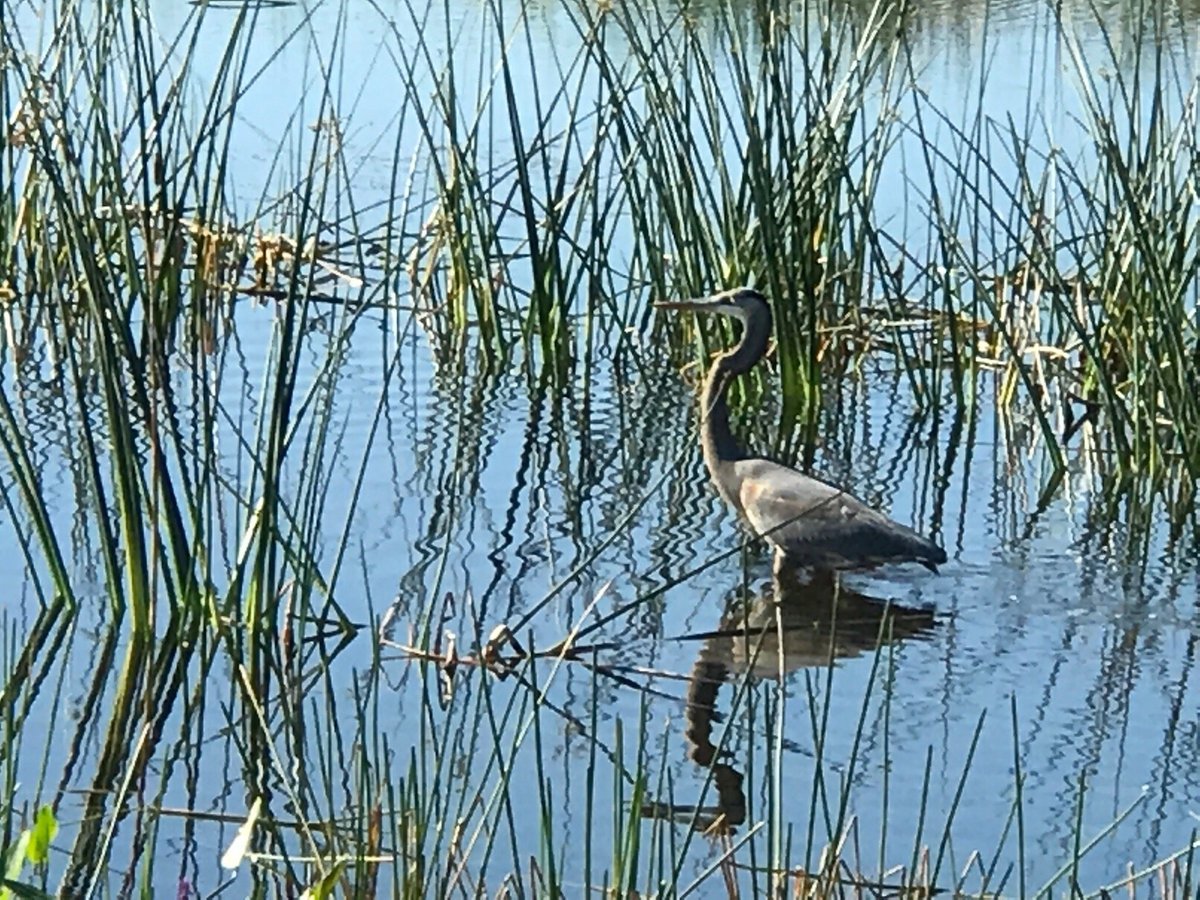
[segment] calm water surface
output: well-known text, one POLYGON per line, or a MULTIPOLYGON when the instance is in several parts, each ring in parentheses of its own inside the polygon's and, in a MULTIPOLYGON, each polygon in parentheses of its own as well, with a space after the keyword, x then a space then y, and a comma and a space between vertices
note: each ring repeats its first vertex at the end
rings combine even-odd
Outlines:
MULTIPOLYGON (((399 640, 448 594, 455 600, 436 627, 474 645, 473 621, 510 625, 542 647, 563 639, 601 592, 588 621, 655 593, 589 635, 601 661, 648 691, 608 677, 597 681, 599 736, 611 743, 617 718, 632 732, 645 703, 648 757, 665 765, 678 803, 716 803, 706 765, 715 759, 740 777, 748 824, 765 814, 769 785, 762 762, 780 747, 794 863, 803 864, 815 767, 853 780, 853 807, 870 867, 885 832, 890 864, 909 861, 927 764, 931 786, 925 840, 940 837, 981 718, 978 742, 952 833, 956 873, 973 849, 993 853, 1013 803, 1016 760, 1022 769, 1031 888, 1066 860, 1082 772, 1088 780, 1082 833, 1096 835, 1136 799, 1142 801, 1083 864, 1080 883, 1095 888, 1187 845, 1200 813, 1198 691, 1194 677, 1198 584, 1194 556, 1156 534, 1142 567, 1131 565, 1120 525, 1096 526, 1085 454, 1047 505, 1038 508, 1044 462, 1027 433, 1006 424, 990 404, 995 385, 984 375, 976 427, 956 442, 951 419, 914 418, 906 381, 880 364, 832 389, 818 468, 905 521, 938 535, 952 558, 938 577, 907 567, 847 579, 839 629, 839 665, 826 684, 827 606, 795 586, 772 585, 767 555, 755 547, 689 575, 745 536, 709 486, 697 448, 693 388, 644 336, 632 335, 635 353, 599 359, 585 390, 541 391, 516 370, 496 377, 438 369, 417 321, 404 314, 366 318, 358 325, 335 408, 343 440, 331 490, 327 543, 335 547, 378 404, 385 414, 366 459, 363 497, 352 526, 354 559, 342 577, 338 600, 354 620, 369 624, 392 605, 399 640), (713 632, 737 626, 732 600, 781 592, 789 597, 782 662, 772 633, 760 650, 713 632), (870 687, 880 609, 886 601, 903 608, 882 676, 870 687), (818 756, 811 714, 813 693, 831 710, 823 756, 818 756), (737 675, 751 665, 761 677, 748 698, 735 701, 737 675), (399 342, 402 364, 389 384, 381 381, 381 362, 399 342), (542 609, 539 601, 583 564, 584 572, 542 609), (787 696, 777 708, 769 680, 783 669, 787 696), (866 732, 850 765, 865 697, 866 732), (724 755, 712 750, 728 721, 724 755), (705 724, 712 705, 725 719, 705 724)), ((1051 125, 1070 121, 1072 109, 1044 3, 991 4, 985 56, 980 12, 955 5, 921 11, 918 44, 930 93, 950 112, 974 90, 981 66, 989 67, 988 110, 998 119, 1036 109, 1051 125)), ((234 147, 238 182, 252 198, 282 134, 301 141, 289 119, 309 123, 317 102, 296 87, 317 80, 312 47, 336 26, 336 7, 318 6, 306 27, 294 6, 259 13, 264 65, 274 36, 309 28, 315 38, 292 42, 249 98, 246 117, 263 139, 234 147)), ((379 17, 350 16, 342 103, 364 196, 386 190, 397 117, 379 17)), ((569 717, 590 721, 594 676, 567 665, 552 680, 549 697, 564 714, 546 739, 562 852, 569 861, 582 853, 588 747, 569 717)), ((274 312, 243 306, 226 369, 222 400, 250 424, 274 312)), ((393 748, 407 755, 421 692, 402 653, 384 651, 391 691, 382 714, 393 748)), ((52 777, 78 752, 62 783, 83 789, 101 744, 97 733, 78 738, 63 717, 52 717, 45 706, 52 777)), ((244 814, 244 796, 221 749, 201 755, 194 772, 205 812, 244 814)), ((210 890, 216 883, 216 861, 236 826, 212 824, 191 844, 175 840, 168 822, 165 846, 210 890)), ((76 630, 63 688, 68 712, 98 700, 90 696, 98 622, 85 617, 76 630)), ((31 422, 45 434, 47 489, 69 522, 76 504, 52 403, 31 422)), ((339 658, 319 699, 340 703, 370 660, 370 627, 339 658)), ((472 9, 456 10, 460 54, 488 48, 472 9)), ((548 3, 538 18, 545 44, 575 31, 548 3)), ((715 842, 696 839, 686 869, 697 876, 723 852, 715 842)), ((41 735, 26 736, 20 782, 37 782, 41 735)), ((536 796, 536 771, 526 754, 513 769, 521 791, 536 796)), ((536 847, 540 825, 532 809, 516 824, 526 847, 536 847)), ((167 782, 162 806, 184 805, 182 775, 167 782)), ((185 7, 163 3, 159 27, 171 34, 185 7)), ((79 565, 98 565, 87 535, 79 535, 79 565)), ((611 770, 597 770, 598 796, 609 797, 611 770)), ((597 858, 607 859, 606 831, 591 835, 597 858)), ((225 723, 215 701, 207 715, 212 735, 225 723)), ((1000 852, 1001 870, 1016 859, 1011 836, 1000 852)), ((225 465, 235 474, 238 454, 230 440, 225 465)), ((16 601, 9 618, 19 633, 24 613, 16 601)), ((900 184, 892 203, 912 202, 900 184)), ((180 863, 163 865, 164 885, 180 863)))

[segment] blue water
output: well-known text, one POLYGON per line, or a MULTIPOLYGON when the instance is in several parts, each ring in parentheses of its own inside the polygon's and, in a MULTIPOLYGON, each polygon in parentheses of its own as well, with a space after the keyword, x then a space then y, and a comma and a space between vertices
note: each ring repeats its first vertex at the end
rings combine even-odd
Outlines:
MULTIPOLYGON (((958 877, 973 850, 1000 856, 999 872, 1017 860, 1013 835, 999 846, 1020 765, 1029 888, 1038 887, 1068 859, 1076 815, 1088 839, 1141 797, 1138 807, 1080 864, 1079 883, 1097 889, 1188 845, 1200 806, 1195 655, 1197 572, 1193 555, 1154 530, 1144 555, 1126 547, 1123 520, 1097 526, 1095 464, 1083 443, 1074 444, 1068 476, 1047 504, 1038 506, 1047 466, 1031 418, 1006 420, 993 402, 998 382, 985 372, 970 441, 951 447, 951 420, 912 417, 916 406, 902 376, 869 362, 863 373, 832 386, 817 467, 901 520, 936 533, 951 557, 939 576, 903 568, 849 577, 847 587, 930 617, 926 631, 896 644, 878 665, 870 649, 839 662, 828 686, 820 639, 787 664, 781 690, 769 675, 778 661, 765 653, 749 695, 736 704, 737 678, 716 693, 729 728, 727 762, 746 775, 747 828, 770 810, 765 760, 780 752, 783 825, 792 829, 790 864, 812 866, 827 835, 819 824, 813 856, 804 849, 816 767, 834 786, 846 776, 868 873, 910 861, 928 761, 929 797, 921 842, 937 847, 982 718, 940 883, 958 877), (812 721, 812 697, 830 710, 820 763, 812 721), (1080 773, 1087 775, 1086 805, 1077 812, 1080 773), (867 724, 853 754, 863 705, 867 724)), ((355 330, 331 410, 340 443, 331 464, 323 550, 331 553, 346 526, 351 487, 363 477, 336 599, 351 621, 366 625, 308 699, 344 709, 346 734, 358 734, 348 688, 370 668, 378 618, 391 606, 396 642, 422 627, 447 594, 455 604, 432 628, 474 646, 473 621, 513 626, 522 642, 543 647, 641 597, 650 598, 586 636, 605 645, 597 657, 649 691, 607 677, 598 681, 597 737, 611 747, 618 720, 626 730, 627 754, 644 709, 648 770, 668 774, 677 802, 696 803, 708 774, 687 755, 686 681, 707 643, 679 638, 719 629, 730 596, 770 583, 769 560, 756 547, 690 574, 743 541, 744 532, 708 484, 695 441, 694 393, 647 334, 633 333, 621 362, 602 355, 583 385, 539 392, 518 365, 494 377, 442 365, 411 312, 365 314, 355 330), (389 381, 381 372, 394 353, 400 362, 389 381)), ((325 5, 260 10, 250 62, 265 71, 244 102, 232 155, 233 181, 248 210, 305 157, 319 109, 320 64, 339 35, 333 114, 339 118, 356 203, 367 209, 390 193, 395 141, 419 185, 429 159, 401 97, 394 57, 414 50, 402 16, 397 37, 375 11, 325 5)), ((973 105, 981 66, 989 69, 984 105, 995 121, 1033 115, 1057 141, 1074 127, 1073 87, 1041 4, 997 4, 984 32, 978 17, 949 6, 922 17, 915 44, 921 85, 949 113, 973 105)), ((593 677, 576 664, 555 671, 546 696, 563 714, 542 712, 543 744, 567 883, 577 887, 585 840, 602 867, 610 857, 607 799, 589 837, 582 823, 589 755, 577 728, 592 720, 593 677)), ((207 892, 218 885, 217 861, 245 810, 244 794, 219 735, 231 671, 221 662, 214 669, 202 751, 194 757, 198 812, 228 814, 232 822, 198 824, 195 844, 183 843, 178 818, 165 820, 157 882, 172 887, 181 869, 207 892)), ((36 785, 44 746, 53 782, 71 751, 71 718, 82 704, 112 702, 113 683, 92 699, 93 637, 108 616, 100 603, 82 612, 63 666, 64 710, 46 693, 24 737, 15 780, 36 785)), ((247 472, 234 432, 252 436, 276 307, 241 305, 219 393, 235 421, 221 443, 222 465, 234 484, 247 472)), ((379 726, 401 760, 419 743, 420 681, 401 651, 385 646, 379 726)), ((66 528, 79 504, 67 461, 70 439, 48 413, 30 423, 43 439, 47 495, 66 528)), ((433 10, 431 32, 456 34, 453 59, 486 60, 496 49, 474 9, 433 10)), ((531 58, 547 61, 579 36, 551 3, 533 14, 531 58)), ((900 217, 923 195, 913 156, 895 157, 915 168, 892 181, 879 202, 900 217)), ((69 790, 87 787, 102 737, 91 730, 63 784, 69 790)), ((533 802, 538 790, 531 740, 512 764, 513 794, 533 802)), ((683 881, 700 876, 725 850, 713 839, 696 838, 688 853, 683 881)), ((74 551, 80 582, 100 594, 97 553, 83 533, 74 551)), ((8 627, 22 634, 34 609, 28 586, 9 606, 8 627)), ((515 827, 524 854, 538 847, 540 825, 531 806, 515 827)), ((233 10, 207 11, 213 63, 233 10)), ((463 759, 460 783, 491 790, 497 776, 463 759)), ((179 773, 163 780, 162 807, 190 804, 179 773)), ((172 34, 192 7, 162 3, 157 26, 172 34)), ((325 337, 314 332, 305 346, 309 380, 323 357, 325 337)), ((454 702, 470 707, 482 686, 464 675, 454 702)), ((595 769, 597 797, 611 797, 612 767, 595 769)), ((500 851, 486 876, 497 883, 511 857, 500 851)), ((133 838, 118 830, 114 869, 133 838)), ((238 546, 236 515, 224 533, 231 549, 238 546)), ((522 690, 507 682, 493 689, 504 700, 522 690)), ((912 214, 911 236, 922 239, 921 214, 912 214)), ((754 840, 761 865, 766 831, 754 840)))

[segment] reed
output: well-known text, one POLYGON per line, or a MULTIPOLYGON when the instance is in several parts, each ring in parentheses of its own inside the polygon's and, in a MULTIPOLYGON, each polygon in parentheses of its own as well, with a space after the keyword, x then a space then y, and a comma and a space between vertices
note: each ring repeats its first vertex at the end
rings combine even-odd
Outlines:
MULTIPOLYGON (((892 626, 881 618, 845 761, 834 758, 835 653, 801 676, 732 679, 691 804, 664 748, 681 733, 650 708, 691 676, 624 659, 620 630, 656 614, 664 592, 725 559, 696 559, 692 573, 635 572, 619 603, 581 588, 612 544, 627 541, 674 483, 691 446, 675 446, 643 408, 620 413, 644 423, 600 455, 534 445, 571 485, 575 529, 599 467, 622 467, 621 494, 599 505, 603 536, 577 542, 567 576, 525 610, 453 586, 491 436, 482 427, 504 373, 520 372, 536 426, 587 430, 603 377, 622 384, 675 382, 662 360, 702 359, 729 335, 654 322, 647 299, 753 281, 775 300, 777 331, 773 362, 740 391, 743 416, 811 464, 830 411, 863 370, 892 371, 927 418, 953 424, 948 456, 970 443, 984 399, 1009 423, 1027 424, 1040 452, 1043 504, 1082 460, 1099 486, 1096 518, 1124 522, 1136 554, 1161 510, 1178 538, 1194 520, 1200 460, 1196 80, 1154 9, 1133 4, 1127 43, 1097 11, 1102 61, 1060 20, 1057 35, 1081 108, 1074 152, 1060 149, 1032 108, 1020 122, 987 114, 984 76, 966 117, 928 99, 909 37, 915 4, 720 2, 704 8, 556 1, 566 31, 545 51, 532 4, 482 3, 474 30, 454 31, 457 4, 374 6, 384 48, 368 73, 396 88, 394 133, 369 144, 387 187, 372 193, 355 139, 354 99, 372 86, 345 80, 349 3, 280 36, 262 26, 269 4, 189 6, 175 33, 161 33, 149 1, 51 5, 40 31, 26 8, 0 5, 0 446, 5 516, 32 615, 0 619, 0 897, 223 890, 310 896, 779 894, 835 898, 879 891, 1027 896, 1034 857, 1024 816, 1026 784, 1013 698, 1013 807, 988 854, 954 847, 983 721, 970 734, 948 805, 935 811, 930 756, 909 846, 895 846, 888 799, 858 793, 860 750, 876 741, 890 767, 892 626), (418 343, 455 408, 448 413, 441 462, 414 461, 433 504, 395 601, 377 604, 358 518, 418 343), (243 178, 246 113, 292 52, 304 52, 312 71, 250 193, 243 178), (790 822, 793 753, 780 724, 803 703, 813 757, 803 835, 790 822), (363 346, 379 366, 376 396, 345 385, 363 346), (71 671, 89 673, 75 713, 61 709, 71 671), (350 440, 343 403, 365 411, 365 438, 350 440), (863 835, 855 811, 882 806, 879 835, 863 835), (607 715, 607 701, 637 691, 636 716, 607 715), (206 779, 216 758, 225 786, 217 814, 206 779), (199 863, 195 846, 220 844, 225 867, 199 863), (908 219, 897 223, 888 193, 898 176, 908 219), (586 760, 582 785, 570 778, 569 755, 586 760), (347 596, 363 597, 368 617, 348 612, 347 596)), ((1084 833, 1088 786, 1081 775, 1068 851, 1034 896, 1138 889, 1189 895, 1195 843, 1114 885, 1080 885, 1082 865, 1133 807, 1096 834, 1084 833)), ((520 466, 546 486, 548 461, 520 466)), ((751 654, 782 632, 759 628, 751 654)), ((660 515, 682 522, 675 494, 660 515)))

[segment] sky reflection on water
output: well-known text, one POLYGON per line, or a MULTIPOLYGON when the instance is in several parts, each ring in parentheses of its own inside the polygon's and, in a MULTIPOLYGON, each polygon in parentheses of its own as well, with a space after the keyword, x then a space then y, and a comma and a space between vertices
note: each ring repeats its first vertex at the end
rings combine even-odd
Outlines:
MULTIPOLYGON (((365 466, 364 491, 350 541, 363 560, 338 597, 351 618, 367 624, 393 603, 399 627, 415 625, 448 594, 451 613, 435 625, 472 644, 475 615, 486 628, 508 622, 524 641, 544 648, 565 637, 600 593, 592 619, 653 594, 593 633, 601 663, 647 690, 601 677, 597 720, 636 722, 644 702, 653 728, 649 752, 662 754, 678 797, 697 799, 713 765, 723 765, 725 813, 740 792, 747 823, 767 807, 761 763, 781 740, 784 796, 804 799, 785 812, 797 835, 807 832, 816 760, 810 694, 831 709, 822 760, 833 777, 852 771, 858 826, 873 848, 883 827, 882 786, 888 784, 887 844, 902 855, 911 845, 928 757, 931 794, 926 836, 940 835, 978 721, 984 722, 953 834, 959 868, 972 849, 993 850, 1012 804, 1015 760, 1021 759, 1032 879, 1048 877, 1064 859, 1082 771, 1089 777, 1082 832, 1094 835, 1144 792, 1146 798, 1082 869, 1084 884, 1103 884, 1186 845, 1200 807, 1198 692, 1194 678, 1198 584, 1194 559, 1157 533, 1141 568, 1131 565, 1121 526, 1095 527, 1087 459, 1081 452, 1056 496, 1039 511, 1042 458, 1023 432, 1008 429, 989 399, 996 387, 984 376, 975 432, 947 465, 952 422, 909 415, 914 405, 899 374, 872 367, 832 391, 817 467, 902 521, 935 526, 952 559, 938 578, 913 567, 847 577, 850 617, 840 620, 843 650, 827 689, 823 666, 830 626, 821 607, 801 609, 789 637, 811 639, 780 665, 766 645, 744 702, 733 706, 733 652, 731 599, 774 591, 761 548, 732 553, 745 536, 708 484, 696 445, 694 395, 649 342, 638 344, 641 366, 605 360, 590 375, 589 390, 541 391, 517 370, 496 376, 440 367, 414 320, 399 315, 400 334, 369 316, 358 326, 335 407, 344 431, 325 539, 334 545, 381 393, 385 421, 365 466), (886 654, 886 690, 869 689, 878 617, 888 601, 906 610, 910 629, 886 654), (730 728, 722 755, 711 745, 718 730, 697 724, 697 693, 712 693, 730 728), (390 383, 381 383, 380 364, 399 340, 403 363, 390 383), (771 672, 782 668, 787 701, 769 710, 771 672), (867 729, 850 766, 859 715, 865 704, 867 729), (571 577, 570 586, 531 618, 541 599, 571 577)), ((1044 53, 1049 14, 1043 3, 994 4, 989 108, 998 118, 1034 107, 1053 124, 1072 115, 1052 54, 1044 53)), ((919 29, 931 93, 948 109, 975 90, 977 20, 962 5, 944 4, 919 29)), ((252 424, 258 371, 270 338, 270 306, 243 309, 222 399, 252 424)), ((575 824, 587 762, 565 718, 553 748, 565 854, 579 854, 584 831, 575 824)), ((70 520, 73 476, 53 405, 31 391, 48 493, 70 520)), ((386 172, 371 181, 379 134, 395 126, 385 85, 357 97, 349 141, 361 147, 366 193, 387 188, 386 172)), ((261 164, 293 110, 265 102, 251 117, 265 138, 262 147, 238 147, 235 160, 253 197, 261 164)), ((368 16, 348 33, 347 84, 370 83, 384 67, 376 48, 383 28, 368 16)), ((101 702, 112 693, 92 694, 90 634, 101 632, 103 608, 78 628, 79 656, 66 679, 72 705, 101 702)), ((386 719, 402 749, 418 701, 408 661, 385 661, 396 690, 386 719)), ((592 699, 591 674, 568 666, 549 695, 567 714, 587 720, 592 699)), ((198 766, 214 811, 237 813, 239 801, 215 758, 198 766)), ((350 684, 370 655, 352 651, 334 660, 335 685, 350 684)), ((282 9, 260 17, 264 27, 286 32, 298 11, 282 9)), ((273 64, 307 72, 303 41, 273 64)), ((80 534, 79 569, 96 571, 96 552, 80 534)), ((689 864, 698 875, 716 850, 700 841, 689 864)), ((537 778, 527 765, 512 776, 533 794, 537 778)), ((534 846, 540 825, 532 817, 518 827, 534 846)), ((92 734, 79 754, 93 760, 102 750, 92 734)), ((30 754, 21 780, 36 779, 37 754, 30 754)), ((218 849, 230 836, 227 823, 204 852, 218 849)), ((458 53, 476 46, 468 23, 458 53)), ((239 455, 233 441, 225 463, 235 473, 239 455)), ((331 10, 326 5, 313 15, 315 33, 331 10)), ((564 28, 547 6, 547 28, 564 28)))

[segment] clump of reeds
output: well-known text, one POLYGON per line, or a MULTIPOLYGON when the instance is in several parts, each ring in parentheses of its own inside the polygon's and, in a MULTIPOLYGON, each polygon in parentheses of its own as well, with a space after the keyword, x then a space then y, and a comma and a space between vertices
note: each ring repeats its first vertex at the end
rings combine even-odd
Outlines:
MULTIPOLYGON (((1195 81, 1167 47, 1161 17, 1137 6, 1129 12, 1135 32, 1120 51, 1101 20, 1085 23, 1101 35, 1083 49, 1069 22, 1059 31, 1080 111, 1068 152, 1050 141, 1034 103, 1020 122, 988 112, 982 75, 973 112, 942 110, 924 92, 905 30, 915 11, 903 1, 853 8, 825 2, 686 10, 567 4, 560 14, 575 23, 575 40, 557 40, 552 88, 538 67, 530 17, 488 5, 479 12, 486 53, 468 69, 434 49, 454 39, 441 33, 395 49, 410 96, 431 67, 436 76, 432 103, 412 106, 427 164, 428 213, 407 253, 407 276, 418 302, 441 307, 432 321, 437 346, 461 353, 472 335, 488 359, 500 363, 519 349, 529 365, 588 378, 597 343, 624 344, 623 331, 650 327, 647 298, 705 291, 750 281, 775 301, 777 343, 772 377, 783 432, 798 430, 810 460, 823 397, 864 365, 899 366, 924 408, 973 418, 985 393, 1002 414, 1031 419, 1047 460, 1045 488, 1055 489, 1079 443, 1098 482, 1097 497, 1132 500, 1136 511, 1160 498, 1177 526, 1189 517, 1197 467, 1193 364, 1196 357, 1195 81)), ((411 10, 416 28, 428 12, 411 10)))
MULTIPOLYGON (((63 805, 73 770, 17 803, 15 754, 29 749, 32 700, 63 661, 80 608, 101 606, 93 680, 75 735, 101 734, 92 781, 61 875, 65 892, 85 896, 110 879, 116 837, 131 829, 123 886, 160 884, 155 842, 176 818, 189 841, 203 822, 195 772, 186 775, 187 810, 165 805, 175 775, 214 745, 213 709, 250 818, 228 864, 251 862, 257 888, 371 894, 386 882, 405 896, 502 886, 515 893, 683 893, 715 884, 834 897, 881 889, 923 894, 978 874, 979 894, 1024 883, 992 861, 950 874, 947 836, 966 782, 932 844, 918 831, 905 866, 866 876, 846 786, 814 782, 804 851, 784 823, 780 743, 760 766, 768 807, 735 839, 726 808, 699 831, 726 844, 697 881, 681 874, 696 832, 644 813, 676 808, 664 760, 650 757, 652 723, 644 710, 632 739, 620 723, 600 723, 600 685, 636 686, 629 675, 565 641, 541 653, 485 639, 482 619, 460 649, 440 644, 434 602, 413 611, 417 708, 409 734, 391 735, 379 707, 389 701, 380 644, 350 686, 334 681, 339 649, 358 632, 336 599, 371 440, 356 463, 338 541, 323 546, 339 443, 333 412, 344 355, 362 315, 380 309, 395 323, 406 296, 445 368, 522 366, 539 389, 589 394, 595 359, 605 353, 645 365, 648 298, 754 281, 776 301, 780 421, 812 449, 822 398, 869 359, 902 369, 921 404, 974 416, 986 369, 997 369, 996 406, 1035 420, 1056 484, 1078 434, 1093 444, 1105 500, 1150 509, 1164 497, 1174 523, 1192 517, 1199 460, 1195 83, 1149 33, 1103 82, 1067 27, 1062 36, 1079 86, 1086 143, 1076 155, 1040 142, 1035 126, 978 117, 961 124, 922 97, 904 36, 910 5, 755 4, 679 10, 563 2, 576 33, 546 60, 527 10, 491 1, 478 10, 486 51, 467 63, 425 10, 408 4, 392 32, 400 112, 386 198, 370 209, 359 201, 339 114, 345 6, 319 68, 314 126, 290 163, 281 140, 269 188, 250 202, 234 200, 240 111, 265 70, 253 68, 263 5, 232 10, 214 67, 195 75, 215 10, 196 5, 177 35, 158 34, 146 2, 54 6, 44 45, 32 45, 21 16, 0 15, 0 339, 6 368, 0 399, 5 504, 39 614, 3 652, 3 845, 22 845, 21 810, 63 805), (565 859, 559 844, 551 722, 581 736, 588 759, 581 859, 565 859), (223 405, 230 345, 244 309, 268 301, 271 332, 253 414, 223 405), (50 500, 32 405, 46 384, 71 480, 74 522, 50 500), (891 232, 884 194, 900 140, 915 141, 925 171, 906 172, 922 225, 891 232), (586 717, 555 706, 548 687, 570 666, 591 674, 586 717), (520 767, 535 773, 537 797, 513 796, 520 767), (535 804, 536 827, 518 827, 516 803, 535 804), (998 174, 997 154, 1017 173, 1015 184, 998 174), (84 590, 80 555, 97 575, 84 590)), ((1190 849, 1116 887, 1155 877, 1163 895, 1191 890, 1190 849)), ((784 703, 782 687, 744 684, 730 713, 784 703)), ((829 713, 808 681, 815 747, 823 747, 829 713)), ((382 364, 376 423, 398 358, 392 344, 382 364)), ((1011 826, 1023 855, 1019 761, 1011 826)), ((736 779, 714 768, 712 786, 728 798, 736 779)), ((1073 876, 1088 848, 1079 840, 1061 875, 1073 876)))
MULTIPOLYGON (((74 729, 101 737, 90 785, 61 878, 64 894, 85 897, 104 881, 121 823, 136 834, 127 864, 155 884, 154 849, 161 818, 153 811, 175 772, 169 727, 184 747, 203 733, 202 714, 214 668, 231 667, 230 726, 244 760, 247 797, 268 793, 280 721, 296 721, 310 654, 354 633, 334 597, 344 546, 327 556, 318 548, 338 436, 330 413, 345 346, 365 302, 361 284, 321 238, 355 202, 341 187, 339 146, 320 129, 277 207, 237 208, 230 173, 240 102, 259 74, 251 68, 256 12, 247 6, 231 16, 224 51, 204 74, 209 94, 193 94, 209 10, 197 6, 166 44, 153 26, 147 3, 56 7, 41 46, 20 14, 0 16, 2 132, 0 139, 0 267, 5 375, 0 391, 0 441, 6 481, 5 502, 23 559, 28 595, 40 611, 5 673, 3 719, 17 732, 30 727, 31 700, 52 670, 64 666, 79 616, 97 630, 94 681, 74 729), (264 296, 273 302, 255 411, 225 405, 235 307, 264 296), (315 308, 324 299, 338 302, 314 364, 307 357, 315 308), (35 423, 46 396, 53 411, 50 454, 35 423), (51 483, 56 465, 68 475, 70 509, 51 483), (156 788, 149 770, 164 753, 170 759, 156 788)), ((318 800, 307 782, 284 782, 296 816, 318 800)), ((60 808, 77 759, 72 752, 60 784, 31 787, 60 808)), ((283 830, 255 837, 262 846, 285 843, 283 830)), ((29 755, 52 746, 11 742, 29 755)), ((17 809, 5 795, 5 826, 17 809)))

